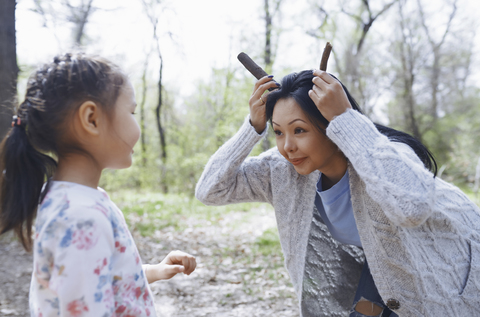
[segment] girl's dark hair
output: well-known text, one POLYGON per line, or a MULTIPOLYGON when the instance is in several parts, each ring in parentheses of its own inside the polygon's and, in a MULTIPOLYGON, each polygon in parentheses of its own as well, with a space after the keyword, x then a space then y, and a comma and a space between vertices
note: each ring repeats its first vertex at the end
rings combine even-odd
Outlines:
POLYGON ((125 76, 117 66, 103 58, 77 54, 67 54, 53 58, 53 62, 45 65, 32 74, 28 81, 25 99, 18 107, 13 126, 0 145, 0 215, 0 235, 13 229, 26 250, 30 250, 32 245, 32 226, 37 210, 37 206, 43 199, 48 189, 51 177, 55 171, 58 162, 50 155, 58 157, 76 151, 82 151, 81 147, 70 140, 66 139, 66 132, 69 127, 70 119, 81 104, 86 101, 94 101, 110 116, 113 112, 115 102, 125 81, 125 76))
MULTIPOLYGON (((268 96, 266 104, 266 113, 267 119, 271 123, 274 108, 276 104, 280 99, 293 98, 299 105, 307 117, 320 131, 324 131, 329 123, 323 116, 309 96, 308 91, 312 88, 313 84, 312 80, 314 76, 312 70, 306 70, 301 72, 289 74, 282 79, 281 87, 271 92, 268 96)), ((388 137, 391 141, 396 142, 404 143, 411 147, 423 163, 426 168, 433 172, 436 177, 437 169, 437 165, 432 153, 418 140, 409 134, 375 123, 374 124, 379 132, 388 137)), ((346 87, 334 76, 329 74, 340 82, 346 94, 353 109, 362 113, 357 103, 350 94, 346 87)))

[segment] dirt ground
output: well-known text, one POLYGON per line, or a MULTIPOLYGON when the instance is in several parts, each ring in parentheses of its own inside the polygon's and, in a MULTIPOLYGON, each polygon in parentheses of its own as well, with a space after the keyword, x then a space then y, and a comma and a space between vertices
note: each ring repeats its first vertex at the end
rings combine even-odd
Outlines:
MULTIPOLYGON (((189 276, 179 275, 168 281, 161 281, 151 284, 158 316, 263 316, 294 317, 299 316, 297 301, 283 265, 283 257, 279 254, 264 256, 254 253, 254 242, 264 231, 275 226, 274 213, 260 208, 252 218, 245 221, 241 212, 230 213, 217 224, 206 223, 202 224, 192 222, 182 233, 170 228, 166 228, 155 232, 152 236, 142 237, 133 228, 133 234, 144 263, 157 263, 171 250, 179 249, 195 255, 197 259, 197 270, 189 276)), ((28 316, 28 295, 32 266, 32 256, 24 251, 10 235, 0 236, 0 259, 2 264, 0 268, 0 316, 28 316)), ((129 219, 129 223, 135 223, 136 219, 129 219)))

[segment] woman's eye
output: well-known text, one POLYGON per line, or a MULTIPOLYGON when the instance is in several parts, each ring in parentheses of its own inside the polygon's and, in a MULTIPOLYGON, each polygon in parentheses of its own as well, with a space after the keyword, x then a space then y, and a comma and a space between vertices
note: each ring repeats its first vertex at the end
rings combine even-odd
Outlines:
POLYGON ((293 131, 297 134, 297 133, 301 133, 305 132, 305 130, 301 128, 297 128, 293 131))
POLYGON ((282 134, 282 132, 278 130, 274 130, 275 135, 277 136, 281 136, 282 134))

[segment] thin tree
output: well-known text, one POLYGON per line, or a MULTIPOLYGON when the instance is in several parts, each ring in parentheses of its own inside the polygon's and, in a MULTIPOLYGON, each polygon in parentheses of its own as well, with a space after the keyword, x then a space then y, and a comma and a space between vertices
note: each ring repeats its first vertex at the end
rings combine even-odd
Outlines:
POLYGON ((428 41, 430 45, 433 56, 433 61, 431 66, 430 83, 431 94, 432 96, 431 100, 430 113, 432 117, 432 125, 434 125, 438 118, 438 96, 440 80, 440 71, 441 69, 440 60, 442 56, 442 47, 451 28, 452 22, 455 16, 457 9, 457 0, 454 0, 452 4, 452 11, 448 19, 448 21, 440 40, 437 42, 434 40, 426 21, 424 10, 422 5, 421 0, 417 0, 417 2, 420 14, 420 18, 422 26, 426 34, 428 41))
POLYGON ((403 92, 401 95, 403 102, 402 108, 404 113, 405 121, 408 129, 413 136, 419 140, 422 140, 422 136, 420 132, 419 124, 416 115, 416 104, 415 95, 413 89, 415 81, 416 61, 417 59, 413 48, 412 37, 408 38, 406 34, 411 33, 407 28, 406 19, 404 13, 404 0, 400 0, 398 3, 399 20, 400 28, 399 33, 401 34, 400 43, 400 58, 402 70, 400 75, 403 83, 403 92))
MULTIPOLYGON (((271 73, 274 60, 274 54, 272 46, 273 19, 279 14, 282 0, 264 0, 264 9, 265 17, 264 15, 265 25, 265 36, 264 59, 265 69, 267 73, 271 73)), ((268 129, 267 134, 263 139, 262 148, 264 151, 268 150, 271 146, 270 141, 268 137, 268 129)))
POLYGON ((93 10, 92 4, 94 0, 82 0, 78 6, 73 6, 69 0, 65 0, 65 4, 70 10, 70 14, 68 20, 74 24, 73 34, 75 45, 80 46, 82 45, 82 40, 84 36, 85 31, 84 31, 89 17, 93 10))
POLYGON ((376 13, 372 11, 369 0, 361 0, 363 9, 359 14, 353 14, 346 11, 342 6, 342 12, 348 15, 357 21, 361 27, 361 34, 357 42, 356 46, 356 50, 354 53, 355 57, 359 55, 362 49, 367 35, 373 24, 378 18, 389 10, 398 0, 394 0, 384 5, 382 9, 376 13))
POLYGON ((361 100, 366 112, 368 113, 373 109, 366 108, 368 96, 368 92, 361 79, 366 74, 362 74, 360 68, 364 44, 369 33, 374 23, 378 18, 387 13, 387 11, 399 0, 394 0, 386 4, 377 12, 372 11, 370 0, 361 0, 360 7, 360 11, 357 15, 348 11, 343 7, 341 9, 342 12, 352 18, 356 23, 360 32, 360 36, 353 40, 353 44, 354 50, 350 49, 350 46, 345 52, 344 59, 346 63, 343 70, 343 76, 348 79, 347 83, 349 87, 355 87, 362 100, 361 100))
POLYGON ((18 68, 16 58, 15 13, 16 0, 2 0, 0 3, 0 137, 3 138, 10 127, 12 120, 13 109, 16 104, 16 95, 17 91, 16 87, 18 74, 18 68))
POLYGON ((60 45, 60 41, 56 35, 55 30, 57 26, 56 20, 58 19, 70 22, 73 24, 72 35, 74 46, 81 47, 85 36, 85 30, 88 20, 96 9, 93 5, 93 0, 81 0, 79 4, 72 4, 71 0, 63 0, 59 3, 47 2, 39 0, 34 0, 35 8, 33 11, 41 15, 44 21, 44 26, 48 26, 48 22, 51 18, 53 22, 54 33, 60 45))
POLYGON ((339 11, 326 9, 323 5, 315 5, 315 12, 318 14, 319 26, 312 30, 308 30, 307 34, 316 38, 322 42, 322 46, 328 41, 338 41, 337 33, 349 33, 345 29, 344 24, 340 25, 337 21, 340 13, 346 15, 353 20, 355 24, 353 36, 349 37, 347 41, 344 45, 334 45, 333 56, 335 63, 336 69, 343 81, 362 105, 364 110, 367 114, 371 114, 373 107, 367 105, 376 99, 382 91, 377 87, 373 89, 369 82, 378 80, 372 77, 371 67, 368 73, 362 70, 362 66, 367 64, 370 59, 363 54, 366 40, 368 36, 371 32, 375 22, 381 17, 386 15, 390 9, 398 0, 392 0, 383 5, 379 10, 372 9, 371 0, 351 0, 349 1, 340 1, 339 6, 339 11), (347 4, 354 5, 356 9, 347 8, 347 4))
POLYGON ((148 88, 147 77, 147 73, 151 52, 149 52, 146 57, 144 62, 142 75, 141 78, 142 85, 141 100, 139 104, 140 112, 140 118, 141 140, 141 151, 142 163, 145 168, 147 163, 146 146, 146 135, 145 112, 145 107, 146 99, 148 88))
POLYGON ((165 174, 165 168, 167 157, 166 140, 165 133, 162 122, 161 117, 163 102, 162 94, 163 90, 163 85, 162 81, 163 75, 163 59, 162 52, 160 46, 160 41, 158 33, 158 23, 159 21, 156 12, 156 7, 162 2, 159 0, 154 0, 148 4, 146 0, 142 0, 146 14, 151 23, 153 31, 154 48, 160 63, 159 66, 159 76, 157 84, 158 90, 158 95, 157 104, 155 108, 156 122, 160 138, 160 145, 161 151, 160 156, 163 164, 162 169, 162 186, 164 192, 168 192, 168 187, 165 182, 163 182, 165 174))

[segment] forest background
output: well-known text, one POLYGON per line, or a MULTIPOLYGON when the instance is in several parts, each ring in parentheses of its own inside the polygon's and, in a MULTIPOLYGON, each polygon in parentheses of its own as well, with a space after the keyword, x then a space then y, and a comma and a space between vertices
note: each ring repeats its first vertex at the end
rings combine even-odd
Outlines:
MULTIPOLYGON (((253 0, 244 1, 140 0, 19 0, 16 9, 16 60, 18 64, 18 100, 22 100, 28 75, 40 64, 51 59, 56 54, 75 49, 104 56, 111 59, 125 69, 136 87, 139 119, 143 135, 135 150, 135 161, 132 168, 118 171, 105 171, 101 184, 108 190, 124 188, 149 188, 164 192, 193 194, 195 185, 206 162, 216 149, 235 133, 248 113, 248 100, 255 80, 235 58, 243 50, 278 80, 290 72, 318 67, 322 51, 328 40, 334 47, 329 68, 350 90, 366 114, 376 121, 412 134, 430 147, 439 164, 440 176, 467 189, 475 190, 476 169, 480 162, 480 75, 479 71, 480 43, 478 31, 480 4, 467 0, 337 0, 333 1, 253 0)), ((255 155, 275 144, 271 134, 253 151, 255 155)), ((6 5, 14 0, 2 0, 2 15, 7 13, 6 5)), ((12 61, 11 57, 0 56, 3 62, 12 61)), ((9 68, 0 68, 3 79, 9 68)), ((0 46, 5 49, 8 44, 4 40, 0 46)), ((10 126, 4 123, 1 132, 10 126)))
MULTIPOLYGON (((281 253, 272 208, 259 204, 244 204, 226 208, 205 207, 193 198, 195 185, 209 157, 237 131, 248 113, 248 102, 255 80, 236 59, 237 53, 245 52, 278 81, 288 73, 318 67, 327 40, 334 46, 327 69, 345 84, 368 116, 375 121, 409 133, 426 144, 437 160, 440 177, 456 184, 478 203, 480 176, 480 2, 473 0, 244 0, 0 0, 0 135, 4 136, 10 127, 12 112, 25 90, 27 78, 34 69, 57 54, 75 50, 104 56, 119 64, 128 74, 136 90, 138 107, 137 118, 143 135, 135 147, 134 162, 130 169, 104 171, 100 186, 106 189, 124 212, 144 259, 153 260, 170 247, 185 249, 204 259, 197 274, 206 286, 220 283, 221 272, 238 272, 222 281, 231 286, 241 284, 243 296, 256 296, 253 285, 269 291, 255 298, 292 306, 293 293, 282 265, 281 253), (206 269, 209 265, 216 267, 212 272, 206 269)), ((236 301, 227 310, 249 303, 250 315, 255 315, 255 305, 230 289, 222 300, 236 301)), ((0 315, 22 311, 6 293, 0 292, 0 315)), ((252 155, 257 155, 275 144, 272 132, 253 149, 252 155)), ((213 301, 204 297, 202 315, 216 310, 205 310, 213 301)), ((28 293, 29 258, 24 273, 28 293)), ((179 296, 178 291, 170 291, 172 301, 179 296)), ((278 316, 284 308, 274 310, 278 316)))

